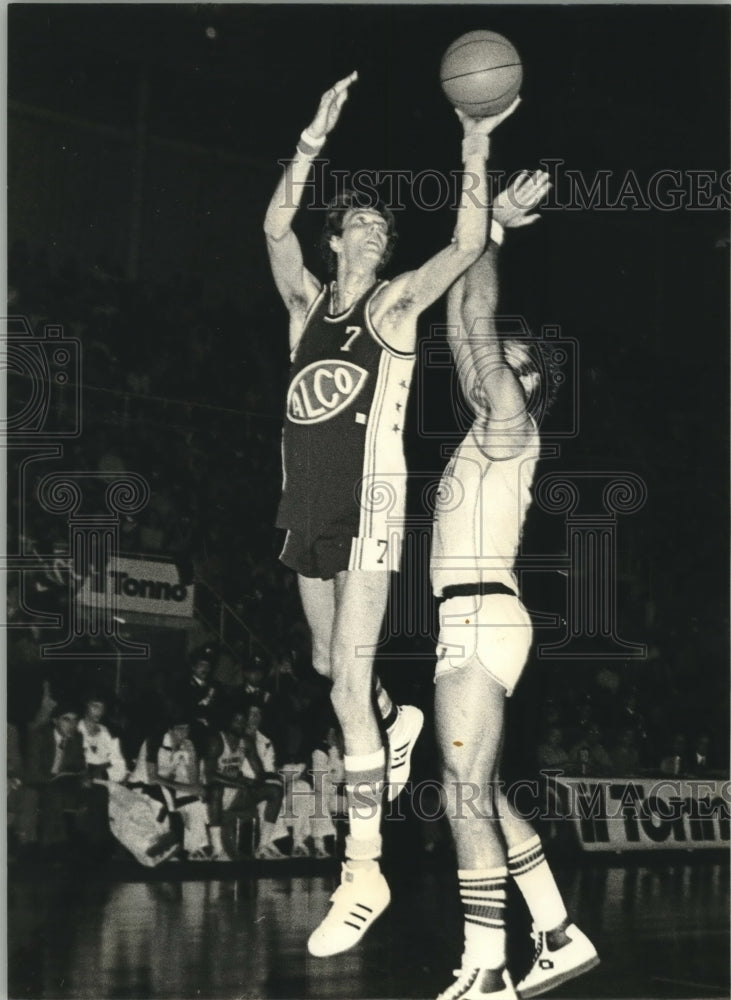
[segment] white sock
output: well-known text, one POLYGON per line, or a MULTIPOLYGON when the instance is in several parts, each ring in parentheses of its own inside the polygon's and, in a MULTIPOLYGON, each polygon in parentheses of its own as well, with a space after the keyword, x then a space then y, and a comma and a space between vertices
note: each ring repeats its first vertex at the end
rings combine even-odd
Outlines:
POLYGON ((496 969, 505 966, 506 952, 505 913, 507 868, 503 867, 475 870, 465 869, 458 870, 459 887, 465 920, 465 943, 463 967, 496 969))
POLYGON ((554 878, 545 858, 540 838, 535 834, 519 845, 508 850, 508 871, 516 883, 523 896, 530 911, 535 929, 539 931, 549 931, 560 925, 567 917, 567 912, 554 878))
POLYGON ((344 759, 350 835, 346 844, 346 855, 355 857, 362 860, 369 856, 376 859, 380 854, 382 809, 381 805, 383 785, 385 774, 385 751, 382 747, 370 754, 358 755, 345 755, 344 759), (358 841, 358 848, 350 855, 348 851, 348 842, 358 841), (372 845, 372 850, 367 849, 366 845, 372 845))

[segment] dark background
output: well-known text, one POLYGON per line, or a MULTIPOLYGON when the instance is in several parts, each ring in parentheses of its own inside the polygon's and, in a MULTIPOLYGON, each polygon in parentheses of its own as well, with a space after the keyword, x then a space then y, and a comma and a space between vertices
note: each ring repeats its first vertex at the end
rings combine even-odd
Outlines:
MULTIPOLYGON (((188 274, 236 304, 236 328, 220 331, 219 370, 199 390, 213 404, 233 382, 245 392, 248 380, 269 378, 261 410, 276 417, 284 393, 286 317, 268 272, 261 224, 280 169, 275 161, 291 155, 299 132, 311 119, 321 91, 356 67, 361 75, 325 153, 335 169, 458 170, 460 129, 438 85, 438 65, 446 46, 465 31, 484 26, 506 34, 520 51, 525 69, 521 108, 495 135, 491 167, 511 171, 556 158, 591 181, 598 170, 610 170, 614 196, 630 170, 644 186, 656 170, 689 171, 727 171, 729 164, 728 10, 709 6, 488 6, 11 5, 9 9, 9 246, 20 239, 45 250, 55 267, 71 255, 85 267, 102 258, 147 281, 188 274), (135 132, 142 124, 146 138, 144 163, 135 175, 135 132), (133 235, 134 177, 139 177, 139 229, 133 235), (256 370, 241 360, 254 354, 262 361, 256 370)), ((579 435, 563 442, 555 469, 634 473, 646 482, 648 498, 643 510, 618 520, 619 621, 622 637, 647 644, 670 667, 712 678, 722 693, 727 672, 728 486, 728 210, 566 210, 553 206, 538 226, 509 235, 503 255, 502 310, 523 315, 535 330, 552 323, 578 342, 577 379, 545 426, 559 431, 571 399, 579 399, 579 435)), ((395 274, 419 263, 450 239, 455 214, 448 208, 428 213, 409 203, 398 219, 401 235, 391 269, 395 274)), ((406 441, 413 468, 437 475, 442 465, 438 442, 421 434, 417 387, 406 441)), ((553 553, 564 548, 563 520, 536 516, 527 531, 527 549, 553 553)), ((298 222, 310 269, 322 274, 315 247, 322 213, 309 210, 298 222)), ((563 577, 543 581, 540 601, 560 602, 563 577)), ((422 338, 443 317, 441 303, 422 321, 422 338)), ((177 363, 174 351, 164 360, 173 372, 177 363)))

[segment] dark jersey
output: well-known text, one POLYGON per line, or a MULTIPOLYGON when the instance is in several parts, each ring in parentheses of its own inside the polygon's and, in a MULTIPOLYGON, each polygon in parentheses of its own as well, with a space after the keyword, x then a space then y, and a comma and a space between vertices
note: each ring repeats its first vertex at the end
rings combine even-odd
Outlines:
POLYGON ((301 338, 293 352, 282 444, 284 480, 277 525, 312 537, 335 534, 374 539, 403 518, 406 481, 402 439, 408 394, 415 355, 395 352, 378 336, 369 319, 369 308, 376 290, 372 289, 343 313, 335 316, 327 313, 328 293, 324 287, 310 310, 301 338))

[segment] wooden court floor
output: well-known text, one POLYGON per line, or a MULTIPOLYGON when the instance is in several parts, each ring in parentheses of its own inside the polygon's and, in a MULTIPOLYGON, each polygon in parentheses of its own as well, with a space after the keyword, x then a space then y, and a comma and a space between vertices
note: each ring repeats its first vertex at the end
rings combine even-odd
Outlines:
MULTIPOLYGON (((449 983, 461 951, 459 909, 452 866, 431 862, 387 868, 393 902, 358 948, 332 959, 312 959, 305 951, 306 936, 327 909, 329 896, 338 882, 336 863, 263 863, 245 870, 233 865, 176 865, 143 878, 138 868, 100 873, 90 868, 11 869, 8 884, 9 997, 16 998, 176 998, 270 998, 279 1000, 434 997, 449 983)), ((664 998, 668 1000, 729 997, 729 868, 725 859, 679 858, 597 860, 579 857, 555 870, 570 913, 594 940, 603 960, 599 968, 553 992, 551 996, 587 1000, 594 998, 664 998)), ((510 895, 509 962, 518 976, 531 956, 528 921, 519 898, 510 895)))

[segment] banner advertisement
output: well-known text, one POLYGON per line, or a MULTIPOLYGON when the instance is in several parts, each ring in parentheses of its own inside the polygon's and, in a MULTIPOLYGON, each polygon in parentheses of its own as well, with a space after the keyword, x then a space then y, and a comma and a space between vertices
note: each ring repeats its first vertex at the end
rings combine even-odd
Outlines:
POLYGON ((569 820, 572 824, 581 848, 586 851, 615 851, 679 849, 692 850, 728 847, 731 810, 731 781, 716 779, 687 779, 656 777, 614 778, 578 778, 554 776, 549 783, 556 794, 557 819, 569 820))
POLYGON ((77 594, 77 600, 84 605, 97 605, 102 594, 105 606, 116 611, 192 618, 194 609, 194 584, 181 584, 177 566, 172 562, 116 556, 109 560, 102 588, 98 589, 94 585, 93 577, 87 577, 77 594))

